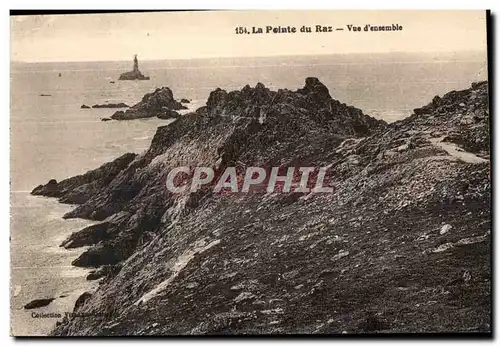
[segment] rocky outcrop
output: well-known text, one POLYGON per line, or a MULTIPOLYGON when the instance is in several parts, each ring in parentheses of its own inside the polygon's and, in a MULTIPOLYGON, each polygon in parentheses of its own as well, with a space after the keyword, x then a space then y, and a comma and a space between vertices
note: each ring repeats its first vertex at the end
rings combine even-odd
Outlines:
POLYGON ((145 76, 139 71, 130 71, 128 72, 122 73, 119 78, 119 80, 150 80, 150 78, 149 76, 145 76))
POLYGON ((40 195, 59 198, 60 202, 72 204, 80 204, 84 203, 92 196, 112 182, 115 177, 121 172, 128 167, 131 162, 136 158, 136 154, 131 153, 127 153, 111 162, 107 163, 96 169, 81 175, 66 179, 58 183, 55 179, 51 179, 46 185, 39 185, 30 193, 33 195, 40 195))
POLYGON ((487 82, 481 82, 479 83, 473 83, 470 89, 459 91, 452 91, 446 94, 442 97, 436 96, 428 105, 414 110, 415 116, 425 119, 425 123, 433 126, 434 132, 433 137, 445 136, 443 141, 457 144, 464 150, 475 154, 484 158, 489 158, 490 152, 490 135, 489 110, 487 106, 488 95, 487 82))
POLYGON ((126 111, 118 111, 112 115, 111 119, 120 120, 130 120, 142 118, 158 117, 161 118, 175 118, 179 116, 175 110, 188 109, 179 102, 174 99, 172 91, 167 87, 166 87, 156 89, 153 93, 149 93, 144 96, 141 101, 126 111))
POLYGON ((24 309, 34 309, 44 307, 50 304, 56 298, 44 298, 42 299, 36 299, 30 302, 24 306, 24 309))
MULTIPOLYGON (((477 152, 467 152, 459 140, 451 143, 444 139, 457 132, 463 138, 489 124, 487 84, 476 84, 470 89, 441 97, 438 106, 389 125, 331 98, 330 91, 316 78, 307 78, 304 88, 294 91, 287 90, 271 91, 261 84, 229 92, 219 89, 211 93, 206 106, 158 129, 147 152, 137 157, 98 189, 88 189, 86 199, 65 217, 82 217, 104 222, 93 226, 106 231, 96 232, 88 229, 69 237, 83 245, 95 241, 73 264, 87 267, 107 265, 121 268, 101 281, 98 289, 79 306, 78 312, 97 316, 91 319, 69 318, 57 327, 52 335, 133 335, 318 333, 439 332, 490 331, 491 292, 490 251, 491 202, 489 146, 480 145, 477 152), (165 188, 165 176, 170 168, 186 165, 211 166, 218 172, 227 167, 313 166, 329 168, 332 193, 281 193, 217 194, 208 189, 174 195, 165 188), (477 122, 462 121, 471 105, 470 114, 483 111, 477 122), (469 160, 456 152, 482 156, 480 160, 469 160), (456 145, 457 151, 449 151, 445 144, 456 145), (435 110, 447 104, 446 113, 435 110)), ((36 190, 41 194, 62 198, 86 187, 54 181, 36 190)))
POLYGON ((91 107, 87 105, 83 104, 80 108, 82 109, 99 108, 126 108, 130 107, 126 104, 122 102, 118 103, 112 103, 100 104, 96 104, 91 107))
POLYGON ((72 233, 61 245, 61 247, 65 247, 67 249, 93 245, 98 243, 103 240, 106 240, 109 236, 106 230, 110 227, 108 222, 103 222, 105 223, 101 223, 87 227, 78 232, 72 233))
POLYGON ((121 269, 121 265, 104 265, 95 270, 91 271, 86 278, 88 280, 97 280, 103 278, 111 278, 117 275, 121 269))
POLYGON ((114 103, 98 104, 93 105, 92 108, 128 108, 130 107, 126 104, 122 102, 118 103, 114 103))

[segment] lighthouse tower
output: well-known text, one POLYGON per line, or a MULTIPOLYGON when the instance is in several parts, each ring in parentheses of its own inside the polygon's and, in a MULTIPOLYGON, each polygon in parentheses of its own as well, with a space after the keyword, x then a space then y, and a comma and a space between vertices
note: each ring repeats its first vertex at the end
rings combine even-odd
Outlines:
POLYGON ((132 71, 122 73, 119 78, 119 80, 147 80, 151 79, 147 76, 145 76, 140 72, 138 64, 137 54, 134 55, 133 63, 134 63, 132 71))
POLYGON ((134 64, 133 71, 135 72, 139 72, 138 63, 137 54, 135 54, 134 57, 134 64))

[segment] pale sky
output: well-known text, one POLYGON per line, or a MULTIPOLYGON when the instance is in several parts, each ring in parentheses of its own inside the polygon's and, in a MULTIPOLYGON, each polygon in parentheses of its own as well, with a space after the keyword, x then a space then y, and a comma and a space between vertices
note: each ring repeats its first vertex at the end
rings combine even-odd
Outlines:
POLYGON ((138 53, 141 60, 205 58, 210 57, 238 57, 351 53, 388 52, 394 51, 411 52, 429 51, 448 52, 469 50, 486 52, 486 15, 484 11, 240 11, 214 12, 175 12, 24 16, 11 16, 11 57, 13 61, 41 62, 52 61, 84 61, 129 60, 133 54, 138 53), (312 27, 314 32, 316 25, 342 27, 343 31, 303 34, 235 34, 235 27, 264 27, 269 26, 295 26, 298 30, 304 25, 312 27), (346 26, 350 24, 362 27, 366 24, 377 25, 399 24, 403 27, 403 31, 385 32, 349 32, 346 26))

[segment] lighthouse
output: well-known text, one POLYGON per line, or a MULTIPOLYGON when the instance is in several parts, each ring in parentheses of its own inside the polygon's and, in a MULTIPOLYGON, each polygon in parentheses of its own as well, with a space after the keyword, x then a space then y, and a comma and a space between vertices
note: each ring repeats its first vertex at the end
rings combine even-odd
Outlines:
POLYGON ((119 80, 147 80, 151 79, 147 76, 144 76, 140 71, 138 65, 138 61, 137 54, 134 55, 133 64, 133 70, 128 72, 123 73, 120 75, 119 80))
POLYGON ((134 62, 133 71, 137 73, 138 71, 139 73, 138 63, 137 54, 135 54, 134 57, 134 62))

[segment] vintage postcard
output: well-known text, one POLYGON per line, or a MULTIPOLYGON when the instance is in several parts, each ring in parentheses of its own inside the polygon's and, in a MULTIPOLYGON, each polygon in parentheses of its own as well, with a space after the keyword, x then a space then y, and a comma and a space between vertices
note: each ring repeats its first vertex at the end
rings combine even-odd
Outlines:
POLYGON ((491 335, 491 162, 488 69, 488 11, 204 11, 11 15, 11 241, 11 336, 116 336, 321 334, 338 335, 421 333, 491 335))

